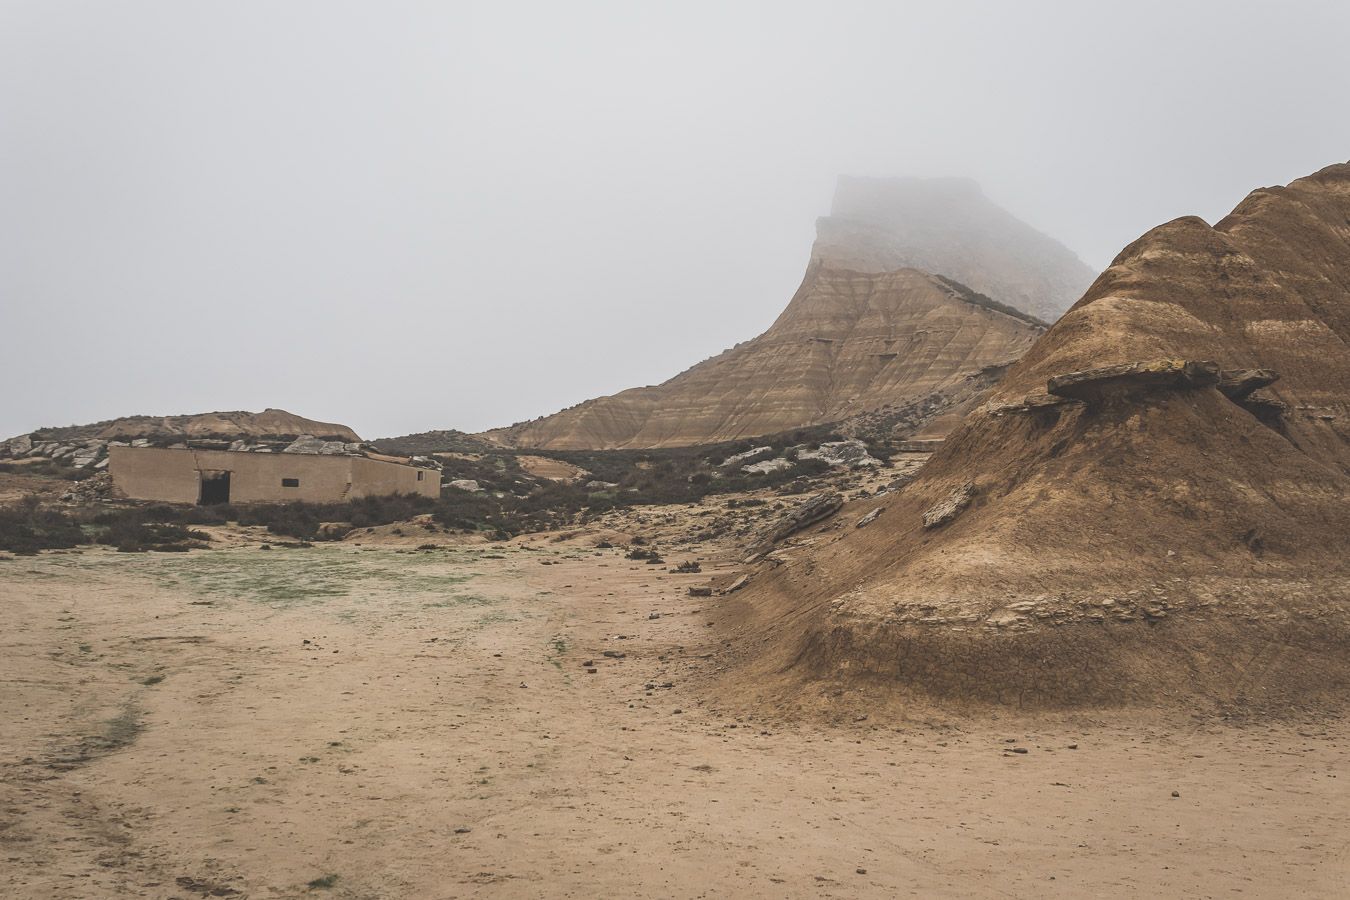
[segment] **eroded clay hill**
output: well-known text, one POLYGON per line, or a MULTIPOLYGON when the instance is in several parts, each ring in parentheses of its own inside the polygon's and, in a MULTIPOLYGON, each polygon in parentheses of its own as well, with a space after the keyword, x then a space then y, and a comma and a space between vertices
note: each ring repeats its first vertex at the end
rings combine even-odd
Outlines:
POLYGON ((750 651, 737 683, 791 692, 813 683, 824 698, 841 685, 873 685, 895 697, 1048 705, 1145 702, 1269 708, 1347 695, 1350 679, 1350 165, 1335 165, 1286 186, 1256 190, 1214 228, 1191 216, 1159 226, 1129 246, 948 439, 917 480, 895 494, 853 504, 805 543, 781 548, 760 566, 727 615, 750 651), (881 514, 863 529, 853 522, 879 506, 881 514))
POLYGON ((856 271, 881 272, 907 267, 946 275, 982 293, 1053 323, 1090 285, 1095 272, 1062 244, 1023 222, 988 199, 973 180, 954 178, 867 178, 844 176, 838 180, 830 216, 818 220, 813 259, 856 271))
POLYGON ((1024 353, 1043 330, 1042 323, 1013 309, 999 306, 956 284, 911 268, 882 274, 859 273, 817 261, 785 311, 765 333, 692 368, 659 386, 638 388, 584 403, 551 416, 487 434, 490 438, 513 446, 558 449, 652 448, 714 443, 832 422, 951 387, 985 368, 1005 365, 1024 353))

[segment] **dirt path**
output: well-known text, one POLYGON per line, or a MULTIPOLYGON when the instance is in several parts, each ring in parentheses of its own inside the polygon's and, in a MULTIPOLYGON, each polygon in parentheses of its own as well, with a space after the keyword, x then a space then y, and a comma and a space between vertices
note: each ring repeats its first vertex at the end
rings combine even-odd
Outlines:
POLYGON ((864 721, 845 727, 740 720, 703 705, 699 685, 717 665, 717 640, 688 584, 702 582, 604 552, 544 547, 405 553, 344 547, 221 550, 178 555, 58 554, 0 562, 0 895, 17 898, 188 897, 878 897, 1063 896, 1325 897, 1350 895, 1350 731, 1342 722, 1240 727, 1178 726, 1116 715, 1074 722, 1001 719, 945 725, 864 721))

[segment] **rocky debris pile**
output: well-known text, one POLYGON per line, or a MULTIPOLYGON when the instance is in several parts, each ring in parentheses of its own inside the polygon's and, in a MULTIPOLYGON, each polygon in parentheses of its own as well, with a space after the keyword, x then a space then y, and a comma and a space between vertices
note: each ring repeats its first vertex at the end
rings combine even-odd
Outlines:
MULTIPOLYGON (((852 415, 836 425, 837 432, 845 437, 874 441, 893 441, 897 439, 913 439, 921 445, 929 440, 940 441, 1003 377, 1014 360, 1011 358, 991 363, 916 398, 897 403, 889 403, 876 409, 852 415)), ((929 452, 936 447, 917 446, 907 452, 929 452)))
POLYGON ((861 440, 852 439, 841 441, 823 443, 815 450, 801 449, 796 452, 797 460, 820 460, 834 467, 862 468, 882 465, 881 461, 870 455, 866 446, 861 440))
POLYGON ((898 441, 895 445, 895 451, 902 453, 933 453, 943 444, 943 438, 928 438, 926 439, 914 439, 898 441))
POLYGON ((749 474, 767 474, 792 468, 794 463, 784 457, 776 457, 740 467, 742 472, 749 474))
POLYGON ((71 502, 85 502, 108 499, 113 496, 113 484, 111 474, 107 472, 102 472, 74 483, 70 490, 61 495, 61 500, 71 502))
MULTIPOLYGON (((284 453, 316 454, 321 455, 363 455, 370 445, 360 442, 349 442, 325 440, 309 435, 302 435, 281 450, 284 453)), ((233 444, 228 448, 232 450, 248 450, 252 448, 240 440, 234 443, 245 445, 237 447, 233 444)))
POLYGON ((760 446, 728 457, 720 464, 719 468, 727 469, 738 466, 744 466, 772 456, 775 452, 772 446, 760 446))
POLYGON ((781 456, 773 456, 775 449, 766 445, 728 458, 718 468, 725 469, 738 465, 741 473, 765 475, 790 469, 799 462, 815 460, 823 462, 834 468, 858 469, 882 465, 881 461, 872 456, 863 441, 854 439, 822 443, 814 449, 804 444, 788 448, 781 456), (744 464, 744 460, 758 460, 744 464))
POLYGON ((446 483, 448 487, 467 492, 474 493, 484 491, 479 482, 473 479, 455 479, 446 483))
POLYGON ((836 493, 826 493, 815 496, 791 510, 762 535, 752 544, 744 561, 750 563, 759 560, 776 545, 788 537, 835 514, 843 505, 843 497, 836 493))
POLYGON ((129 440, 96 438, 70 442, 50 440, 36 440, 30 435, 22 435, 0 443, 0 458, 47 458, 75 468, 105 469, 108 464, 108 448, 117 446, 146 447, 157 446, 175 449, 227 450, 232 452, 287 453, 365 456, 373 447, 361 441, 350 442, 327 440, 308 435, 301 435, 294 439, 272 440, 265 438, 191 438, 164 436, 154 439, 141 437, 129 440))
POLYGON ((954 520, 963 511, 968 507, 975 495, 975 487, 972 482, 967 481, 954 488, 948 496, 938 503, 928 509, 923 515, 923 525, 925 529, 931 529, 943 526, 954 520))
POLYGON ((107 447, 114 445, 125 446, 127 442, 93 439, 75 443, 67 443, 56 441, 33 440, 28 434, 0 443, 0 458, 18 459, 29 458, 45 458, 79 469, 91 467, 101 470, 107 466, 107 447))

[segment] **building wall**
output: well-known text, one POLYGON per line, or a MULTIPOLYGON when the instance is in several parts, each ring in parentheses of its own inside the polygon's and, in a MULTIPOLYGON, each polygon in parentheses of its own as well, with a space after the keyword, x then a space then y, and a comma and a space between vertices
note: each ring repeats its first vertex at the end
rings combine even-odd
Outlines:
POLYGON ((358 457, 159 448, 110 447, 110 469, 115 488, 130 498, 182 503, 198 503, 202 473, 230 471, 230 503, 303 501, 310 502, 332 502, 361 497, 405 493, 437 497, 440 490, 440 473, 395 463, 358 457), (297 487, 282 487, 282 478, 299 480, 297 487))

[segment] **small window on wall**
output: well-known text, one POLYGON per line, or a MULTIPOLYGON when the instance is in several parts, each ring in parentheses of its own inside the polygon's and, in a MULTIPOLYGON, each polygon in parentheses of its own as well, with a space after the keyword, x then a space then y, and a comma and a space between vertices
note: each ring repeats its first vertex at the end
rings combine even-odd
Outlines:
POLYGON ((281 484, 283 488, 298 488, 300 485, 300 480, 297 478, 281 478, 281 484))
POLYGON ((424 472, 420 470, 417 473, 417 480, 420 481, 424 480, 424 472))

